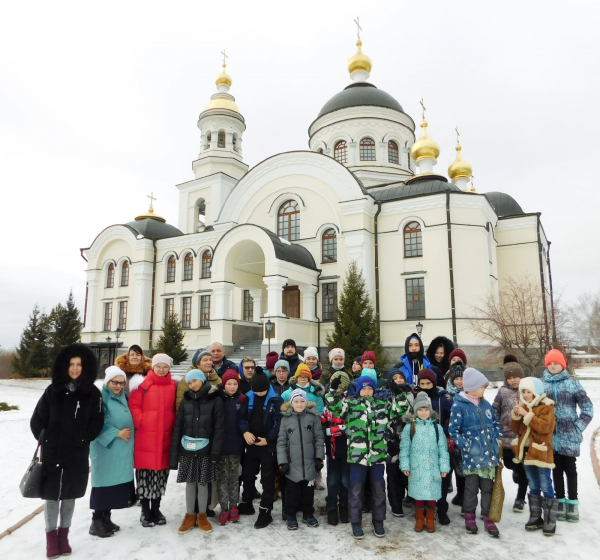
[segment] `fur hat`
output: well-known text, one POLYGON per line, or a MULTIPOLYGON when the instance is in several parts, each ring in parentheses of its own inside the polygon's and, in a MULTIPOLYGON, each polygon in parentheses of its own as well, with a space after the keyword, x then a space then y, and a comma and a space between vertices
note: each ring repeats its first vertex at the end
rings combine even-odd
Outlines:
POLYGON ((432 414, 433 410, 431 400, 427 395, 427 394, 423 392, 419 392, 416 396, 414 401, 412 407, 415 412, 416 413, 419 408, 428 408, 432 414))
POLYGON ((296 389, 291 392, 290 399, 291 404, 295 399, 299 398, 303 400, 306 402, 308 401, 307 396, 305 391, 301 389, 296 389))
POLYGON ((185 377, 186 383, 188 383, 192 380, 199 380, 204 384, 206 381, 206 377, 204 373, 200 370, 198 369, 190 369, 187 373, 185 377))
POLYGON ((123 376, 126 380, 126 374, 119 367, 115 366, 109 366, 105 371, 104 385, 106 386, 113 379, 118 376, 123 376))
POLYGON ((428 380, 432 383, 434 387, 437 385, 437 379, 435 373, 431 370, 426 368, 422 370, 418 374, 417 378, 418 382, 419 382, 424 379, 428 380))
POLYGON ((296 344, 294 340, 292 339, 286 339, 285 341, 284 339, 282 346, 282 350, 283 350, 288 346, 292 346, 295 348, 296 348, 296 344))
POLYGON ((312 374, 309 367, 304 363, 300 363, 298 366, 294 376, 295 380, 296 379, 300 376, 306 376, 310 379, 312 379, 312 374))
POLYGON ((317 361, 319 359, 319 355, 317 350, 316 347, 315 347, 310 346, 305 349, 303 358, 304 358, 305 362, 308 357, 313 357, 317 358, 317 361))
POLYGON ((506 381, 509 377, 515 377, 524 378, 524 373, 523 369, 518 362, 506 362, 503 368, 503 374, 506 381))
POLYGON ((169 369, 172 367, 172 360, 167 354, 163 353, 158 353, 153 356, 152 361, 152 368, 154 368, 157 364, 162 363, 168 365, 169 369))
POLYGON ((452 358, 456 356, 459 357, 465 366, 467 365, 467 359, 466 355, 463 350, 459 349, 455 349, 450 353, 449 358, 450 363, 452 359, 452 358))
POLYGON ((346 391, 350 385, 351 380, 350 379, 349 375, 343 371, 338 371, 332 375, 330 379, 330 384, 335 378, 340 378, 341 380, 339 387, 344 391, 346 391))
POLYGON ((490 384, 486 376, 474 368, 466 368, 463 375, 463 390, 466 392, 470 392, 474 391, 483 386, 486 387, 490 384))
POLYGON ((359 396, 361 389, 367 387, 371 387, 375 392, 376 388, 376 383, 374 379, 369 376, 361 375, 356 382, 356 391, 359 396))
POLYGON ((278 360, 279 356, 278 352, 272 351, 274 352, 269 352, 266 356, 266 366, 265 364, 266 369, 274 369, 274 367, 278 360))
POLYGON ((527 390, 534 394, 535 398, 539 397, 545 394, 543 383, 540 379, 533 377, 526 377, 520 380, 518 391, 519 389, 520 402, 531 405, 531 403, 527 403, 524 399, 522 394, 523 390, 527 390))
POLYGON ((227 382, 227 381, 231 380, 235 380, 238 384, 239 387, 239 373, 232 369, 227 369, 223 375, 221 381, 223 388, 227 382))
POLYGON ((362 356, 361 360, 361 364, 366 359, 370 360, 373 362, 374 368, 376 365, 376 360, 375 353, 372 351, 365 351, 362 356))
POLYGON ((269 377, 261 368, 259 371, 258 368, 251 378, 250 382, 253 393, 259 392, 266 391, 270 388, 270 384, 269 377))
POLYGON ((567 365, 566 360, 563 353, 556 349, 552 349, 546 354, 545 359, 545 365, 547 369, 549 363, 554 362, 558 363, 564 368, 562 370, 567 369, 567 365))
POLYGON ((333 348, 328 354, 328 358, 330 363, 332 362, 333 358, 340 356, 341 358, 345 360, 345 353, 343 349, 339 348, 333 348))
POLYGON ((288 375, 290 371, 290 366, 288 361, 281 359, 275 363, 274 368, 273 368, 275 373, 280 367, 284 368, 288 371, 288 375))
POLYGON ((69 366, 71 358, 78 357, 81 359, 82 369, 82 373, 77 381, 78 389, 85 391, 90 389, 96 379, 97 373, 97 362, 94 353, 87 344, 75 343, 61 349, 54 361, 52 368, 52 384, 56 386, 71 382, 68 373, 69 366))

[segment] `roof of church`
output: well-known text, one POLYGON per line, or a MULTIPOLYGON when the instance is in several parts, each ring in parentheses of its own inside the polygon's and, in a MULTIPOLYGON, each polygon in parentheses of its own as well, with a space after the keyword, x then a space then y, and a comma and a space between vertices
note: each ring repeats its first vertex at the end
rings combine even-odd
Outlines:
POLYGON ((184 235, 179 229, 156 218, 143 218, 124 224, 125 226, 134 231, 137 235, 141 235, 146 238, 155 240, 179 236, 184 235))
POLYGON ((296 244, 286 243, 272 231, 264 227, 253 224, 261 229, 268 234, 273 244, 276 258, 315 270, 318 270, 313 257, 309 251, 305 247, 296 244))
POLYGON ((506 193, 498 192, 489 192, 484 194, 490 203, 494 208, 498 217, 502 217, 524 215, 525 213, 515 199, 506 193))
POLYGON ((404 112, 400 104, 391 95, 371 84, 364 82, 359 82, 350 85, 340 92, 335 95, 324 105, 319 113, 318 118, 328 113, 344 108, 360 106, 375 106, 389 108, 400 112, 404 112))
POLYGON ((379 202, 385 202, 407 198, 445 192, 462 192, 460 188, 449 182, 443 177, 435 175, 435 176, 416 177, 412 179, 407 183, 395 183, 379 189, 370 191, 370 194, 379 202))

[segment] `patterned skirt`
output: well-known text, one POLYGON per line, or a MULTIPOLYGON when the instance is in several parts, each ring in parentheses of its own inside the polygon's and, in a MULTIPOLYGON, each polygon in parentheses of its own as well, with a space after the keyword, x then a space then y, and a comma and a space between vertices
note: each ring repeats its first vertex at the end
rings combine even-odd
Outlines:
POLYGON ((169 469, 162 470, 136 469, 137 490, 139 499, 159 499, 165 494, 169 473, 169 469))
POLYGON ((209 455, 199 456, 195 455, 181 455, 178 471, 177 479, 177 483, 186 482, 198 483, 204 485, 214 482, 218 480, 218 469, 217 465, 211 461, 209 455))

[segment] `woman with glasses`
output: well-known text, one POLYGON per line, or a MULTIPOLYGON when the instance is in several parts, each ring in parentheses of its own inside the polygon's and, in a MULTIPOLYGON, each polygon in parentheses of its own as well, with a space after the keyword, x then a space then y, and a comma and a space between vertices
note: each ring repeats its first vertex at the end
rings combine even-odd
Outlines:
POLYGON ((126 384, 126 373, 116 366, 110 366, 106 370, 102 394, 104 413, 104 425, 101 433, 91 444, 90 449, 92 481, 92 489, 90 499, 90 507, 93 511, 92 521, 89 531, 91 535, 103 538, 111 536, 121 528, 111 521, 111 510, 128 508, 136 502, 134 479, 134 425, 124 388, 126 384))

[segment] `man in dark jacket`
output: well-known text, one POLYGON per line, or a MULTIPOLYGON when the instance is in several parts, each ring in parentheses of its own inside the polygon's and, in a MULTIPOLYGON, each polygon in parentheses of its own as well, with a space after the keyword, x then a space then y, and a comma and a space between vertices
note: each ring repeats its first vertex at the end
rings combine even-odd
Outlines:
POLYGON ((213 361, 213 367, 217 372, 220 378, 224 374, 227 369, 233 369, 234 371, 238 371, 238 366, 231 361, 226 358, 224 348, 222 344, 218 342, 213 342, 209 348, 213 361))
POLYGON ((294 376, 296 371, 299 364, 303 362, 302 358, 298 355, 295 341, 292 339, 286 339, 283 343, 282 348, 282 352, 279 359, 287 361, 290 367, 290 377, 294 376))
POLYGON ((401 356, 400 361, 393 367, 402 369, 406 382, 413 385, 417 384, 417 376, 422 369, 430 369, 431 365, 428 358, 424 354, 424 349, 422 341, 417 333, 413 333, 405 340, 405 354, 401 356))
MULTIPOLYGON (((239 383, 239 388, 241 393, 244 394, 248 393, 251 389, 251 380, 257 368, 256 364, 254 359, 250 357, 246 357, 240 362, 239 375, 240 382, 239 383)), ((259 365, 260 371, 262 371, 262 367, 261 369, 259 365)))

